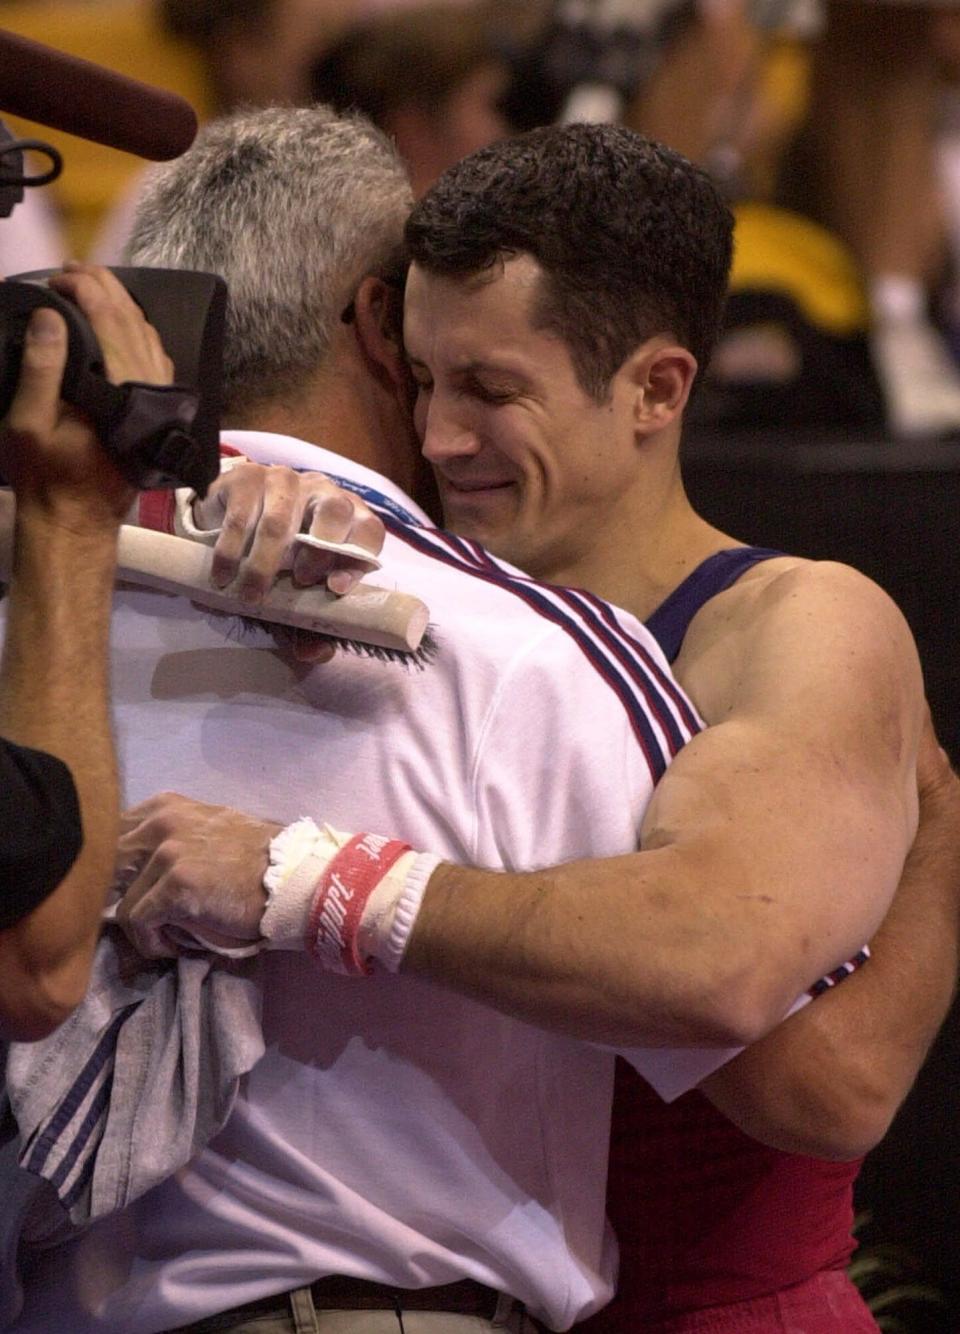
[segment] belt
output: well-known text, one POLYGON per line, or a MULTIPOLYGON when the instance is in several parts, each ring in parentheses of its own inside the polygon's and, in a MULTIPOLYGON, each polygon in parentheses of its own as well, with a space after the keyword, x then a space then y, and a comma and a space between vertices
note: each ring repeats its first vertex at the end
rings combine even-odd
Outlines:
MULTIPOLYGON (((316 1310, 364 1310, 435 1311, 478 1316, 491 1321, 495 1315, 501 1297, 496 1290, 470 1279, 433 1287, 409 1289, 343 1276, 322 1277, 309 1286, 316 1310)), ((190 1334, 212 1334, 229 1329, 244 1320, 262 1316, 286 1313, 290 1310, 287 1294, 282 1293, 245 1304, 178 1328, 190 1334)), ((544 1328, 530 1316, 524 1316, 532 1332, 544 1328)))

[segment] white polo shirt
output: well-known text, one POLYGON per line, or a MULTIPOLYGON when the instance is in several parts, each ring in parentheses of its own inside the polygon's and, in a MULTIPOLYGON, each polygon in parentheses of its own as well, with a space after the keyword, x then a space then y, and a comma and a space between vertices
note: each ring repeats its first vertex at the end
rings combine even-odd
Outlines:
MULTIPOLYGON (((335 1273, 413 1288, 473 1278, 517 1297, 552 1328, 563 1329, 605 1304, 611 1295, 616 1255, 604 1214, 613 1057, 595 1047, 532 1027, 410 976, 345 978, 324 973, 306 956, 282 952, 263 957, 266 1055, 246 1080, 226 1129, 186 1170, 68 1246, 34 1256, 29 1265, 25 1313, 13 1328, 35 1334, 150 1334, 335 1273)), ((163 593, 131 590, 118 594, 114 626, 113 695, 126 805, 166 788, 286 823, 308 814, 342 829, 383 832, 460 862, 519 870, 632 850, 653 783, 699 722, 643 626, 589 595, 551 589, 516 576, 473 544, 439 533, 397 488, 367 469, 288 437, 231 432, 225 438, 252 458, 327 471, 382 503, 388 534, 377 581, 417 594, 429 605, 438 653, 422 671, 348 652, 314 670, 287 661, 263 631, 247 632, 163 593)))

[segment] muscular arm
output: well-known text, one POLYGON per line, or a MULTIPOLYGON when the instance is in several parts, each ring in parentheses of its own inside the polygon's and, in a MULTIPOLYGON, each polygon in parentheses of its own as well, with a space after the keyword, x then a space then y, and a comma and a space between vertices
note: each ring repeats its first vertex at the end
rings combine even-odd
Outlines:
MULTIPOLYGON (((643 824, 640 853, 517 875, 442 865, 430 876, 402 967, 533 1022, 616 1047, 745 1045, 769 1031, 813 981, 853 954, 874 933, 892 897, 916 826, 916 750, 922 700, 916 655, 900 615, 880 591, 850 570, 801 566, 718 608, 727 663, 712 661, 709 643, 694 659, 710 665, 707 719, 715 721, 682 751, 660 782, 643 824)), ((235 939, 256 938, 264 901, 261 882, 274 829, 264 823, 248 843, 249 866, 233 878, 231 902, 216 893, 217 861, 210 838, 212 816, 224 848, 231 821, 247 832, 247 817, 162 797, 132 813, 124 851, 146 861, 121 910, 149 953, 166 924, 198 922, 235 939)))
POLYGON ((799 1012, 700 1086, 713 1103, 747 1133, 785 1151, 846 1159, 861 1156, 878 1143, 910 1088, 953 998, 960 959, 960 785, 928 728, 922 752, 920 826, 891 908, 873 941, 870 965, 799 1012))
POLYGON ((755 1041, 779 1021, 794 998, 875 932, 894 892, 915 827, 915 761, 921 704, 919 669, 907 629, 889 599, 850 570, 803 565, 714 603, 722 635, 703 634, 706 646, 693 664, 710 661, 711 686, 692 692, 711 725, 684 749, 661 780, 644 824, 641 853, 603 861, 576 863, 529 875, 496 875, 443 865, 430 881, 404 967, 525 1018, 612 1045, 739 1045, 755 1041))
MULTIPOLYGON (((17 497, 14 559, 0 677, 0 734, 10 740, 54 755, 69 767, 78 793, 84 844, 74 864, 55 890, 27 915, 0 933, 0 1036, 30 1040, 48 1033, 78 1003, 86 986, 105 893, 112 878, 117 830, 117 780, 108 712, 107 646, 117 530, 131 498, 130 489, 105 457, 87 425, 58 402, 66 349, 65 325, 54 315, 49 337, 27 340, 20 385, 4 427, 2 467, 17 497)), ((169 364, 133 302, 117 316, 118 290, 82 269, 64 282, 94 323, 114 380, 169 377, 169 364)))

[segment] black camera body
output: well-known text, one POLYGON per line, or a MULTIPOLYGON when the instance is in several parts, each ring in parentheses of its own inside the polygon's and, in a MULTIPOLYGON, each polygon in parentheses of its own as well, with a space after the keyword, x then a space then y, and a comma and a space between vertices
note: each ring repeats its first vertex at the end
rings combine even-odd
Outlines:
POLYGON ((133 383, 113 386, 106 377, 103 355, 90 325, 77 306, 48 287, 45 281, 55 270, 23 273, 0 283, 0 418, 6 414, 17 385, 26 325, 33 310, 44 304, 58 310, 68 326, 68 357, 62 385, 62 398, 90 416, 101 442, 125 477, 139 489, 189 486, 202 496, 219 471, 219 431, 222 354, 227 295, 226 285, 218 276, 194 271, 119 267, 112 269, 157 332, 174 365, 175 385, 162 387, 133 383))

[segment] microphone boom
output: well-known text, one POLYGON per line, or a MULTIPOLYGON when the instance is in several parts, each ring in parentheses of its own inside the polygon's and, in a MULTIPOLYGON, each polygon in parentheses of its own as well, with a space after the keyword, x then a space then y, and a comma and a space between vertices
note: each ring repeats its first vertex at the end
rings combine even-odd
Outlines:
POLYGON ((191 145, 197 130, 197 116, 192 106, 181 96, 127 77, 106 68, 0 28, 0 110, 96 142, 157 161, 177 157, 191 145))

